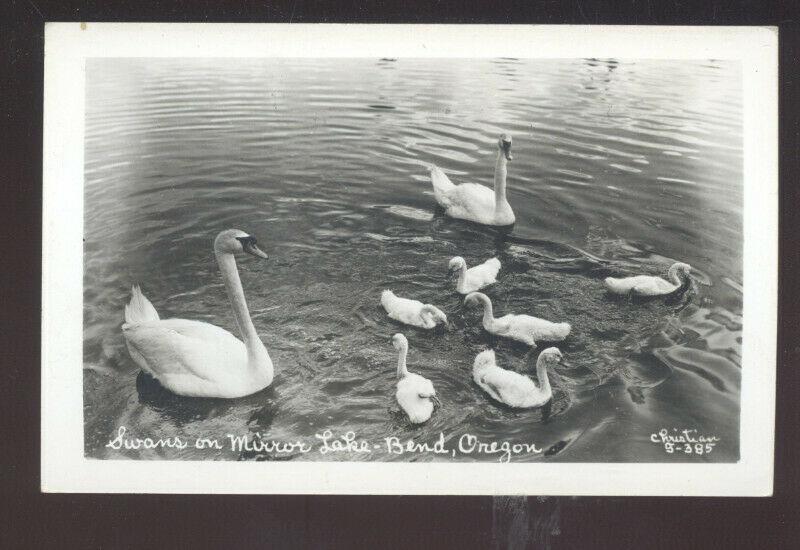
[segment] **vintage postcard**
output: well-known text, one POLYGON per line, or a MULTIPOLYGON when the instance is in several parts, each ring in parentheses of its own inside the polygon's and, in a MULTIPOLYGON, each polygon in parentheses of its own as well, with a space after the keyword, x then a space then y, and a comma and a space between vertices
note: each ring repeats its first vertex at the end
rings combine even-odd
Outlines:
POLYGON ((513 26, 256 25, 59 23, 46 25, 43 243, 42 490, 50 492, 666 495, 768 495, 772 493, 777 289, 777 30, 770 28, 513 26))

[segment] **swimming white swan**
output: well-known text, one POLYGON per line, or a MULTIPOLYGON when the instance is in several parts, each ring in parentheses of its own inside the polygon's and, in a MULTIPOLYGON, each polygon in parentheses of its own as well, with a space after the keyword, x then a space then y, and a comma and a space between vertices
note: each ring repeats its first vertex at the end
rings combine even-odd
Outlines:
POLYGON ((427 329, 433 329, 439 322, 447 324, 447 316, 438 308, 429 304, 424 304, 420 301, 398 297, 390 290, 384 290, 381 295, 381 303, 390 318, 402 323, 427 329))
POLYGON ((536 368, 539 384, 534 383, 529 377, 497 366, 494 350, 485 350, 476 356, 473 366, 473 380, 494 399, 511 407, 518 408, 531 408, 543 406, 552 398, 552 390, 550 385, 547 371, 548 367, 552 368, 560 362, 562 358, 561 351, 553 346, 542 351, 537 359, 536 368))
POLYGON ((266 260, 267 255, 256 246, 256 239, 242 231, 232 229, 220 232, 214 242, 214 251, 242 340, 238 339, 226 330, 205 322, 181 319, 161 319, 153 306, 137 286, 133 286, 131 302, 125 307, 125 322, 122 329, 130 355, 136 364, 159 381, 164 387, 176 394, 188 396, 234 398, 252 394, 270 385, 274 375, 273 364, 267 351, 256 331, 249 314, 237 268, 234 254, 243 251, 266 260))
POLYGON ((466 294, 479 290, 484 287, 496 282, 496 278, 501 266, 500 261, 496 258, 492 258, 481 264, 468 269, 464 258, 458 256, 451 259, 448 266, 451 272, 458 271, 458 278, 456 288, 459 293, 466 294))
POLYGON ((483 303, 483 326, 490 333, 520 341, 535 348, 537 339, 549 342, 562 341, 567 337, 571 330, 571 326, 567 323, 555 323, 528 315, 522 315, 508 314, 499 318, 494 318, 492 304, 489 298, 484 293, 474 292, 466 296, 464 303, 468 305, 477 302, 483 303))
POLYGON ((604 282, 606 287, 610 292, 621 295, 628 294, 643 296, 657 296, 669 294, 681 288, 684 284, 688 283, 691 270, 691 266, 685 263, 678 262, 673 264, 668 271, 668 276, 672 282, 667 281, 660 277, 643 275, 621 278, 614 278, 610 277, 606 278, 604 282))
POLYGON ((447 215, 454 218, 463 219, 487 225, 499 226, 512 225, 516 220, 512 209, 506 197, 507 162, 512 159, 510 151, 512 141, 510 136, 503 134, 498 141, 498 150, 495 167, 494 182, 494 190, 482 185, 471 183, 454 185, 441 169, 435 166, 431 166, 431 179, 436 200, 444 208, 447 215))
POLYGON ((399 352, 397 371, 398 379, 396 397, 398 403, 405 412, 412 423, 417 424, 426 422, 431 416, 434 408, 434 403, 440 404, 431 381, 417 374, 408 372, 406 364, 406 358, 408 350, 408 342, 404 334, 396 333, 392 339, 393 345, 399 352))

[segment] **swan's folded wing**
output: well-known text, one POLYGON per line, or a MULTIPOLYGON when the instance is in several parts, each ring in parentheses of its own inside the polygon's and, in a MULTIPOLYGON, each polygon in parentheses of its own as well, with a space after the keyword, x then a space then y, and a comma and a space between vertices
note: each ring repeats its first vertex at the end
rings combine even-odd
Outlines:
POLYGON ((385 308, 390 318, 408 324, 418 324, 423 322, 420 316, 421 310, 424 304, 417 300, 408 299, 399 297, 395 297, 392 302, 385 305, 385 308))
POLYGON ((526 377, 515 372, 506 370, 499 367, 494 367, 486 370, 481 376, 481 381, 489 387, 501 401, 510 405, 515 405, 519 403, 524 396, 523 387, 527 387, 532 384, 532 381, 526 377))
POLYGON ((432 382, 428 379, 421 376, 418 385, 418 396, 425 398, 435 396, 436 392, 432 382))
POLYGON ((668 293, 676 289, 676 287, 663 279, 656 277, 650 277, 646 278, 642 277, 642 280, 633 287, 633 292, 642 295, 659 295, 668 293))
POLYGON ((430 174, 436 200, 445 208, 448 206, 449 201, 447 198, 447 194, 454 189, 455 186, 444 172, 439 168, 431 165, 430 174))
POLYGON ((418 300, 410 299, 402 299, 405 301, 405 305, 409 310, 414 312, 418 314, 421 309, 425 304, 418 300))
POLYGON ((604 278, 604 284, 607 290, 613 293, 618 294, 623 294, 627 293, 630 289, 626 284, 624 279, 615 278, 611 277, 604 278))
POLYGON ((491 381, 493 380, 488 380, 483 374, 476 381, 480 385, 488 392, 491 397, 503 403, 503 398, 500 391, 500 388, 491 381))
POLYGON ((465 183, 454 187, 446 196, 449 205, 443 205, 451 216, 479 221, 492 218, 494 214, 495 202, 494 192, 490 189, 482 185, 471 183, 465 183))
POLYGON ((512 329, 512 325, 514 321, 517 316, 513 314, 508 314, 495 320, 494 327, 494 332, 501 335, 509 333, 512 329))
POLYGON ((225 365, 236 364, 247 361, 247 354, 243 344, 227 331, 207 323, 177 319, 168 319, 162 321, 130 325, 123 330, 128 344, 143 358, 149 372, 157 378, 173 375, 187 375, 210 381, 214 380, 218 376, 225 365))
POLYGON ((445 313, 439 308, 431 304, 425 304, 422 308, 427 308, 434 313, 435 316, 442 322, 447 324, 447 317, 445 313))
POLYGON ((515 322, 520 328, 521 332, 529 332, 535 334, 546 333, 552 330, 554 323, 544 319, 528 315, 521 314, 516 316, 515 322))
POLYGON ((421 382, 422 378, 411 373, 397 383, 397 387, 396 398, 401 407, 407 412, 412 410, 419 405, 420 399, 420 393, 425 389, 421 382))
POLYGON ((467 271, 467 276, 472 284, 481 287, 496 282, 496 277, 500 268, 500 263, 498 259, 493 258, 467 271))
POLYGON ((488 260, 482 265, 484 266, 486 275, 492 279, 490 280, 495 280, 498 273, 501 267, 501 261, 497 258, 492 258, 488 260))
POLYGON ((607 288, 617 293, 640 292, 647 292, 648 285, 652 284, 653 277, 641 275, 622 278, 606 278, 605 283, 607 288))
POLYGON ((657 293, 654 287, 651 283, 642 283, 635 285, 631 288, 631 292, 638 295, 643 296, 647 296, 652 295, 657 293))

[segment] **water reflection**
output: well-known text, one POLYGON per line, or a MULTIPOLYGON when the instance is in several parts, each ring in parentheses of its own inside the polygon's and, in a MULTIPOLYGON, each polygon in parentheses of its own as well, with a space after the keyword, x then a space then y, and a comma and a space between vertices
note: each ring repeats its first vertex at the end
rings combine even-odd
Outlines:
MULTIPOLYGON (((498 59, 494 60, 96 60, 87 63, 84 357, 85 450, 88 456, 243 460, 337 460, 335 456, 165 449, 143 455, 104 447, 120 424, 136 434, 183 438, 262 433, 279 440, 311 439, 326 429, 378 441, 389 435, 433 442, 442 431, 450 443, 466 433, 488 439, 534 441, 546 452, 514 460, 613 461, 683 460, 649 443, 649 434, 664 426, 695 427, 723 438, 709 460, 737 460, 741 355, 741 103, 738 65, 726 62, 498 59), (161 314, 207 321, 236 330, 211 250, 212 236, 230 226, 256 234, 270 255, 269 263, 241 261, 241 276, 254 321, 279 370, 273 388, 241 400, 195 400, 172 396, 135 368, 125 350, 119 327, 131 283, 140 283, 161 314), (501 364, 535 378, 534 359, 523 346, 489 336, 447 278, 447 260, 459 254, 472 264, 497 255, 503 264, 499 283, 486 290, 498 310, 570 321, 575 331, 560 347, 574 367, 553 373, 554 401, 545 409, 514 411, 491 401, 471 380, 472 358, 485 347, 495 347, 501 364), (451 323, 446 330, 403 329, 410 341, 409 367, 432 380, 444 405, 425 426, 410 426, 394 403, 395 352, 386 339, 401 328, 386 317, 377 300, 384 287, 442 307, 451 323), (496 136, 503 131, 514 135, 515 158, 509 165, 509 196, 518 218, 513 228, 490 228, 443 217, 432 196, 426 168, 434 162, 455 179, 491 185, 496 136), (667 299, 627 300, 606 295, 603 277, 640 273, 662 275, 678 259, 693 265, 694 286, 667 299)), ((353 460, 408 460, 404 456, 346 456, 353 460)))

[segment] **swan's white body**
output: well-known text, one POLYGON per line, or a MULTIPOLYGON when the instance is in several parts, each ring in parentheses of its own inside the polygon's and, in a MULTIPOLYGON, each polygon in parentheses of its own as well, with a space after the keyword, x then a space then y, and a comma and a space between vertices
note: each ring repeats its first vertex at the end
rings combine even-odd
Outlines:
POLYGON ((490 299, 484 294, 476 292, 466 295, 465 304, 475 301, 481 302, 484 308, 483 325, 486 330, 495 335, 509 338, 523 342, 535 348, 537 340, 549 342, 563 341, 569 334, 572 327, 567 323, 556 323, 528 315, 508 314, 499 318, 494 318, 492 305, 490 299))
POLYGON ((675 263, 669 268, 668 275, 670 282, 660 277, 642 275, 623 278, 617 278, 609 277, 604 280, 605 287, 612 293, 621 295, 630 294, 641 296, 657 296, 669 294, 681 288, 689 275, 691 268, 688 264, 682 263, 675 263))
POLYGON ((447 324, 447 316, 438 308, 429 304, 424 304, 420 301, 398 297, 391 290, 384 290, 381 295, 381 303, 390 318, 405 324, 427 329, 432 329, 440 322, 447 324))
POLYGON ((435 390, 431 381, 417 374, 408 372, 406 364, 406 358, 408 350, 408 340, 401 334, 395 334, 393 338, 394 347, 399 350, 397 373, 398 378, 396 396, 397 401, 412 423, 417 424, 426 422, 432 415, 434 408, 434 401, 438 401, 435 390))
POLYGON ((499 142, 499 148, 496 161, 494 180, 494 190, 482 185, 471 183, 466 183, 458 185, 453 184, 444 172, 436 166, 431 166, 430 175, 436 200, 444 209, 447 215, 454 218, 467 220, 486 225, 501 226, 510 225, 515 222, 515 216, 506 196, 507 161, 511 158, 510 152, 511 140, 508 136, 502 136, 499 142))
POLYGON ((273 364, 250 319, 233 253, 244 249, 240 243, 237 251, 236 239, 253 239, 250 248, 267 257, 255 247, 255 240, 244 232, 230 230, 220 233, 215 242, 215 252, 242 338, 238 339, 226 330, 205 322, 181 319, 161 319, 153 306, 137 286, 133 286, 131 299, 125 310, 125 320, 122 330, 131 357, 140 368, 154 377, 166 388, 174 393, 185 396, 235 398, 254 393, 270 385, 274 375, 273 364))
POLYGON ((552 391, 547 372, 547 366, 557 364, 561 358, 561 352, 555 347, 543 350, 536 363, 538 385, 528 377, 519 373, 501 368, 496 363, 495 352, 491 350, 483 351, 476 356, 473 366, 473 380, 495 400, 515 408, 531 408, 543 406, 552 398, 552 391))
POLYGON ((462 294, 468 294, 481 289, 496 282, 499 271, 501 267, 501 262, 496 258, 492 258, 481 264, 468 269, 466 262, 462 257, 458 256, 451 259, 448 266, 452 270, 458 270, 458 278, 456 286, 456 290, 462 294))

